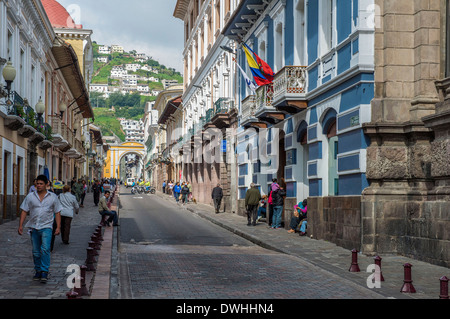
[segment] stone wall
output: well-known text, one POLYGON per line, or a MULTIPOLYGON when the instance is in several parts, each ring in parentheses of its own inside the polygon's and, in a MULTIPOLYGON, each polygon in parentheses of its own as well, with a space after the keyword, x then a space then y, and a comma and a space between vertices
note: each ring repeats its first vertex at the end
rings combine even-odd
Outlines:
POLYGON ((308 197, 308 227, 307 232, 309 236, 312 235, 314 239, 319 239, 329 241, 347 249, 355 249, 359 250, 361 245, 361 196, 343 196, 339 197, 308 197))

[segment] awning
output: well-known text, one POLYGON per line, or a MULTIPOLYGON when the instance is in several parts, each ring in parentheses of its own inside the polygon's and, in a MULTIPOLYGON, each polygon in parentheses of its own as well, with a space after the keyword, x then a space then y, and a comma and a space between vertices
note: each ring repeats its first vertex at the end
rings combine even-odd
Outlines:
POLYGON ((248 31, 254 24, 258 19, 267 7, 269 2, 262 0, 242 0, 236 9, 226 25, 223 29, 222 34, 232 39, 238 40, 246 35, 248 31))
POLYGON ((180 106, 182 102, 182 99, 180 95, 179 97, 177 97, 168 101, 164 110, 162 114, 159 119, 158 124, 165 124, 171 115, 175 113, 176 111, 180 106))
POLYGON ((63 39, 56 37, 53 44, 52 51, 55 58, 61 71, 78 106, 79 112, 85 118, 90 118, 94 119, 94 115, 89 98, 89 93, 87 92, 85 82, 79 65, 78 58, 74 50, 70 44, 66 43, 63 39))
POLYGON ((97 145, 103 145, 103 140, 102 136, 101 129, 91 124, 89 126, 90 133, 91 131, 93 135, 93 138, 96 142, 97 145))

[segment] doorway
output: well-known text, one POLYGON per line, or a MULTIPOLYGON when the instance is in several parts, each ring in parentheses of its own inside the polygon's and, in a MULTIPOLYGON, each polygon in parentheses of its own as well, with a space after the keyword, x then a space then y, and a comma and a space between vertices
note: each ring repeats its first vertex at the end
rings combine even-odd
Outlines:
POLYGON ((328 174, 328 178, 329 184, 328 186, 329 196, 338 196, 339 192, 339 188, 338 186, 339 182, 339 178, 337 172, 337 166, 338 144, 338 139, 336 131, 336 120, 331 124, 327 133, 328 143, 328 167, 329 165, 328 174))

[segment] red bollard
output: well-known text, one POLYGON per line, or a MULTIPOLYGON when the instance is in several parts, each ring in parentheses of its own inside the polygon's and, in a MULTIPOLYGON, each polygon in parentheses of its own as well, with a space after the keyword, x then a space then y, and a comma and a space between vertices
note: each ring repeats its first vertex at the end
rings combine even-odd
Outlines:
POLYGON ((83 265, 81 267, 80 265, 81 275, 81 296, 89 296, 89 292, 87 288, 85 279, 86 277, 86 271, 87 267, 83 265))
POLYGON ((349 270, 351 272, 360 272, 360 269, 358 265, 357 259, 357 255, 358 251, 355 249, 353 249, 352 252, 352 263, 349 270))
POLYGON ((384 278, 382 274, 381 267, 381 262, 382 258, 378 256, 377 255, 374 259, 375 261, 375 265, 379 267, 380 268, 378 268, 380 272, 379 275, 379 279, 380 281, 384 281, 384 278))
POLYGON ((93 254, 94 253, 94 249, 90 247, 89 247, 85 250, 87 250, 87 258, 85 264, 86 262, 86 270, 89 271, 95 271, 95 258, 93 254))
POLYGON ((448 290, 448 283, 449 279, 445 276, 444 276, 440 278, 440 299, 449 299, 448 290))
POLYGON ((67 293, 66 294, 67 298, 70 299, 81 299, 79 298, 78 297, 78 293, 74 291, 70 290, 72 291, 70 291, 67 293))
POLYGON ((89 247, 93 249, 93 256, 99 256, 99 254, 96 247, 97 244, 95 242, 91 241, 89 242, 88 243, 89 247))
POLYGON ((405 293, 416 293, 416 291, 412 283, 411 270, 412 265, 408 263, 404 264, 404 283, 402 287, 400 292, 405 293))

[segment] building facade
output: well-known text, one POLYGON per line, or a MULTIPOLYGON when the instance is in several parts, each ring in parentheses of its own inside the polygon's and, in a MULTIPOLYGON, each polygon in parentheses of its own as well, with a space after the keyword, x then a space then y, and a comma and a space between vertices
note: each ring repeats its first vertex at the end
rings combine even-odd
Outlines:
MULTIPOLYGON (((88 97, 80 94, 86 86, 78 59, 72 46, 64 42, 55 31, 53 18, 45 1, 0 1, 0 55, 2 74, 9 79, 4 89, 2 84, 0 100, 1 121, 0 125, 1 147, 1 207, 0 222, 15 219, 19 213, 19 206, 37 174, 45 174, 52 180, 67 182, 74 177, 81 177, 83 173, 84 151, 81 139, 83 130, 81 123, 85 120, 93 117, 88 97), (61 68, 69 63, 71 67, 61 68), (14 72, 16 77, 8 78, 14 72)), ((51 7, 68 19, 69 15, 65 9, 60 6, 51 7)))

